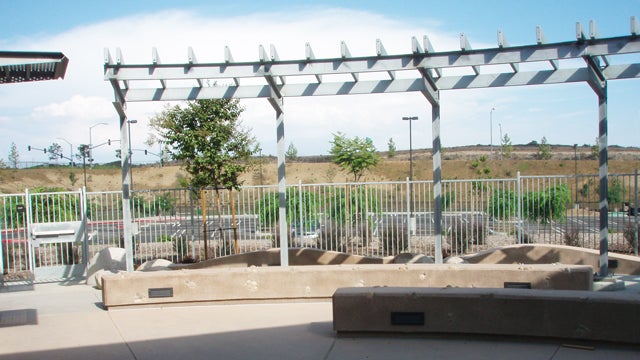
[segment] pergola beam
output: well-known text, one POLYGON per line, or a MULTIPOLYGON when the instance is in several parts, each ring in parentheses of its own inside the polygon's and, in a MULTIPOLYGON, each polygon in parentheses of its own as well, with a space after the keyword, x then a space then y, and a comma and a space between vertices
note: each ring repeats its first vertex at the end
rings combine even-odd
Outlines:
MULTIPOLYGON (((474 89, 517 86, 540 85, 587 82, 592 76, 587 68, 549 70, 472 75, 439 77, 433 80, 439 90, 474 89)), ((348 95, 383 93, 421 92, 427 90, 422 77, 413 79, 377 80, 358 81, 313 83, 304 84, 296 83, 274 86, 284 97, 294 97, 348 95)), ((214 98, 271 98, 271 88, 268 83, 264 85, 248 85, 244 86, 222 85, 201 88, 193 87, 169 88, 140 88, 123 90, 123 95, 130 101, 168 101, 191 100, 214 98)), ((627 64, 625 65, 611 65, 602 71, 605 77, 610 80, 640 78, 640 64, 627 64)))

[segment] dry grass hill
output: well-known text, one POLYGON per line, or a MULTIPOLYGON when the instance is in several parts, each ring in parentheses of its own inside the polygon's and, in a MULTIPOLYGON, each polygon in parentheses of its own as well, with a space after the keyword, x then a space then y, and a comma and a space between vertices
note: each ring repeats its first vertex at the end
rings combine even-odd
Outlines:
MULTIPOLYGON (((489 155, 489 148, 480 146, 468 146, 456 148, 446 148, 443 153, 443 179, 470 179, 482 177, 503 178, 515 177, 518 171, 523 175, 550 175, 575 174, 574 151, 573 146, 553 146, 551 150, 552 156, 550 160, 535 160, 536 146, 516 146, 510 159, 500 159, 499 148, 495 147, 493 159, 489 155)), ((83 168, 55 167, 16 169, 0 169, 0 192, 5 193, 17 193, 24 192, 26 188, 45 187, 60 187, 71 190, 83 187, 83 168)), ((329 157, 306 157, 287 162, 287 183, 326 183, 352 181, 352 177, 337 166, 331 163, 329 157)), ((137 189, 163 189, 180 187, 181 181, 187 174, 176 165, 162 166, 156 165, 133 167, 133 186, 137 189)), ((409 172, 409 151, 400 151, 391 159, 383 152, 381 164, 365 174, 366 181, 394 181, 407 179, 409 172)), ((97 166, 92 169, 87 169, 87 186, 90 191, 121 190, 121 170, 117 167, 107 167, 97 166)), ((610 147, 609 152, 609 173, 631 173, 640 168, 640 148, 610 147)), ((432 179, 432 163, 430 150, 421 149, 413 151, 414 163, 414 179, 432 179)), ((577 147, 577 169, 579 174, 598 174, 598 160, 593 158, 590 147, 577 147)), ((272 157, 264 157, 262 164, 262 184, 277 184, 276 160, 272 157)), ((260 168, 257 164, 251 171, 243 176, 246 185, 260 185, 260 168)))

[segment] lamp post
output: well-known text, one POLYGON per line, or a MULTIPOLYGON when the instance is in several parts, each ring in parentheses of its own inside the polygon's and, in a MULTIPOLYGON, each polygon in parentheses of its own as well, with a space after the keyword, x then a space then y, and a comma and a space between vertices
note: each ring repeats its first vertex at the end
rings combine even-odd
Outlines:
POLYGON ((411 117, 402 117, 402 120, 407 121, 409 121, 409 129, 410 151, 409 155, 410 165, 410 181, 414 180, 413 179, 413 174, 412 153, 412 121, 418 120, 418 116, 413 116, 411 117))
POLYGON ((504 143, 503 141, 502 130, 501 123, 499 123, 499 128, 500 140, 499 138, 500 146, 500 160, 504 159, 503 158, 504 143))
POLYGON ((410 147, 409 151, 410 169, 409 180, 410 178, 409 189, 410 199, 409 206, 409 210, 410 214, 409 219, 410 234, 415 236, 416 228, 415 217, 413 213, 413 198, 412 200, 413 194, 413 170, 412 147, 412 121, 418 120, 418 116, 411 116, 409 117, 402 117, 402 120, 409 122, 409 133, 410 147))
POLYGON ((92 126, 89 127, 89 150, 88 148, 89 154, 88 152, 89 161, 92 167, 93 162, 92 151, 92 128, 93 128, 99 125, 108 125, 107 123, 103 122, 92 125, 92 126))
POLYGON ((67 140, 63 138, 59 137, 57 139, 65 141, 70 147, 70 154, 69 158, 71 162, 70 166, 71 164, 73 167, 73 147, 71 143, 67 140))
POLYGON ((574 162, 575 182, 575 204, 576 208, 578 204, 578 180, 577 173, 578 175, 577 164, 577 148, 578 144, 574 144, 573 146, 574 150, 574 162))
POLYGON ((133 187, 133 180, 132 161, 132 156, 131 135, 131 129, 130 125, 132 124, 136 124, 138 120, 132 119, 131 120, 127 120, 128 132, 128 154, 129 166, 131 173, 131 190, 133 187))
POLYGON ((492 128, 492 115, 495 108, 492 107, 491 111, 490 112, 490 159, 494 158, 493 157, 493 142, 492 133, 493 135, 492 128))

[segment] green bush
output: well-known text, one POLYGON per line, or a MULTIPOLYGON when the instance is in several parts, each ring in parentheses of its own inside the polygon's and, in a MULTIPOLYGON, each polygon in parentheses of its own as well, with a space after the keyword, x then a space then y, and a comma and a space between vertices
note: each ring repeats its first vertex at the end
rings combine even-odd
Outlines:
POLYGON ((565 245, 570 246, 576 247, 580 246, 579 240, 580 234, 580 229, 576 228, 569 228, 571 229, 566 229, 566 230, 564 234, 564 241, 565 245))
POLYGON ((490 199, 489 204, 489 210, 490 214, 493 218, 500 219, 507 219, 514 215, 516 215, 517 211, 517 194, 513 191, 506 190, 500 189, 495 189, 490 199))
POLYGON ((330 209, 326 210, 332 220, 336 221, 343 224, 352 223, 369 223, 372 219, 366 215, 373 213, 378 213, 378 198, 372 189, 368 189, 362 186, 350 189, 348 202, 349 206, 347 206, 347 191, 344 189, 336 189, 330 200, 330 209))
MULTIPOLYGON (((317 213, 318 201, 314 193, 304 191, 300 192, 294 188, 287 189, 287 204, 286 208, 287 222, 291 224, 302 214, 303 218, 309 222, 312 223, 317 221, 317 213)), ((267 227, 277 223, 279 219, 279 193, 275 192, 271 192, 263 196, 257 203, 260 225, 263 227, 267 227)))
POLYGON ((624 228, 623 231, 623 236, 632 252, 633 250, 634 252, 636 246, 635 241, 636 227, 634 223, 627 223, 624 228))
POLYGON ((449 236, 451 247, 451 254, 463 254, 467 252, 471 244, 477 244, 484 243, 486 238, 488 235, 488 231, 481 222, 469 223, 465 223, 456 218, 452 224, 449 236))
POLYGON ((566 208, 571 201, 570 194, 567 184, 562 184, 537 192, 531 192, 525 195, 523 199, 524 214, 527 219, 538 220, 544 223, 548 223, 553 220, 558 221, 564 221, 566 217, 566 208))
POLYGON ((407 251, 408 247, 408 233, 406 224, 399 220, 397 220, 392 222, 387 226, 381 229, 380 236, 380 242, 382 253, 385 255, 395 255, 407 251))

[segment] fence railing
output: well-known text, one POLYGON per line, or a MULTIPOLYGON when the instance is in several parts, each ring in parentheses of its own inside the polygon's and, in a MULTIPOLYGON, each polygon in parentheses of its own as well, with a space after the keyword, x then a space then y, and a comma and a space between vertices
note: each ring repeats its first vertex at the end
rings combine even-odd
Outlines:
MULTIPOLYGON (((561 176, 521 176, 505 179, 443 180, 442 206, 443 256, 474 252, 493 247, 519 243, 564 244, 592 248, 599 247, 599 192, 597 175, 561 176)), ((394 182, 307 184, 300 183, 287 186, 287 223, 290 247, 307 247, 380 257, 407 251, 433 256, 435 252, 433 185, 431 181, 407 181, 394 182)), ((134 258, 137 263, 162 257, 175 262, 192 262, 214 257, 279 247, 279 236, 277 231, 279 200, 276 186, 248 186, 232 192, 221 190, 195 191, 188 189, 140 190, 132 192, 132 213, 134 224, 134 258)), ((27 193, 0 196, 0 218, 2 241, 0 256, 4 274, 30 272, 34 267, 82 262, 106 247, 123 246, 122 200, 120 192, 27 193), (31 248, 29 228, 33 223, 84 221, 86 234, 85 249, 76 243, 73 251, 54 243, 44 247, 31 248)), ((609 250, 637 254, 637 201, 637 174, 608 175, 609 212, 609 250)))

